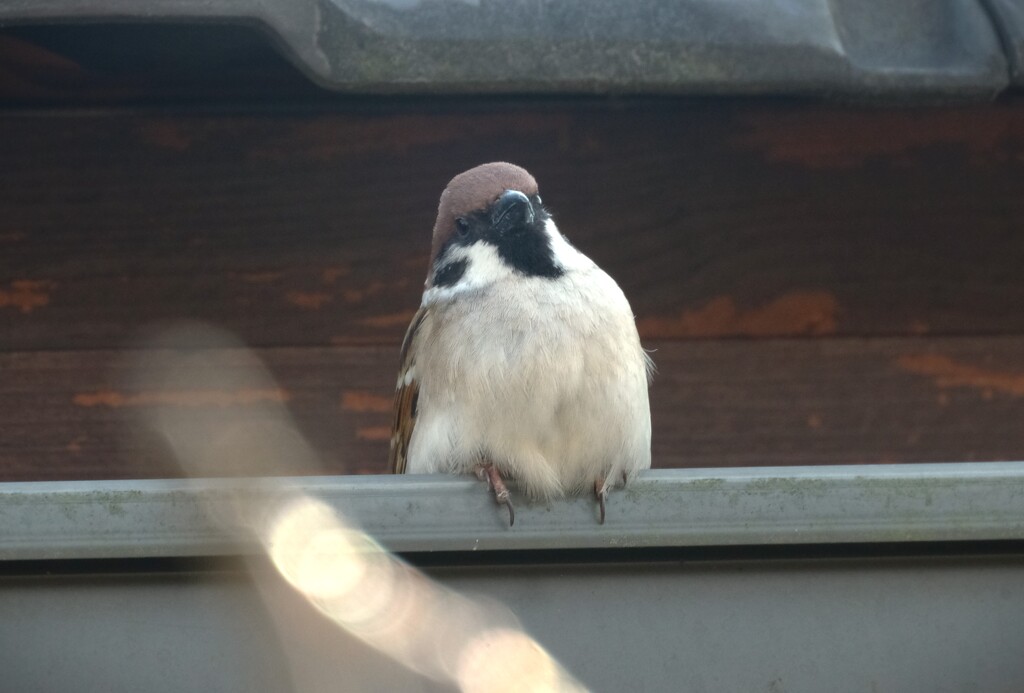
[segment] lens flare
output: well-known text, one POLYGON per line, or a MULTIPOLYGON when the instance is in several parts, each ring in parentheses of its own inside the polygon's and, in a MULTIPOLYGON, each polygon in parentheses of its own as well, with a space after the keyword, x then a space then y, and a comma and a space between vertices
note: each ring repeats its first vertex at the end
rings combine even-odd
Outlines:
MULTIPOLYGON (((181 408, 178 397, 152 394, 145 424, 162 435, 188 476, 215 476, 214 470, 229 469, 235 474, 267 477, 240 483, 230 502, 207 503, 209 516, 244 538, 256 537, 283 580, 335 626, 411 670, 471 693, 514 691, 585 691, 537 642, 523 632, 513 614, 499 604, 467 598, 436 583, 390 553, 325 502, 276 484, 272 472, 287 474, 299 463, 307 470, 315 466, 316 455, 295 426, 284 405, 286 399, 260 400, 259 420, 247 419, 242 410, 224 406, 221 399, 208 397, 181 408)), ((202 350, 149 349, 139 365, 140 379, 169 391, 189 383, 230 393, 258 387, 262 391, 276 391, 277 385, 255 356, 245 353, 231 337, 205 328, 197 332, 173 334, 163 340, 175 344, 203 344, 202 350)))

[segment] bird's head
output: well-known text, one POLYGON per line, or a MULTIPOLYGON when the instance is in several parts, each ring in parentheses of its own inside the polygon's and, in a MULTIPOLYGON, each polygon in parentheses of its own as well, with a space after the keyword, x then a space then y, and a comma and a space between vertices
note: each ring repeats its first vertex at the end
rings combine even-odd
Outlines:
POLYGON ((431 265, 426 285, 428 289, 488 284, 506 277, 533 277, 556 279, 564 274, 565 269, 559 261, 553 242, 564 241, 543 205, 535 179, 523 168, 503 162, 479 165, 454 177, 442 193, 433 233, 431 265))

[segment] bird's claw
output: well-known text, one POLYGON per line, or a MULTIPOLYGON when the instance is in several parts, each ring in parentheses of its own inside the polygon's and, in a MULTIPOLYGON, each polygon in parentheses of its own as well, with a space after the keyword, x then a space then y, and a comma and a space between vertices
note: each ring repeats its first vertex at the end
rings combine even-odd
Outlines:
POLYGON ((606 500, 608 496, 608 490, 604 479, 600 478, 595 483, 595 494, 597 497, 599 503, 600 517, 599 521, 602 526, 605 523, 606 513, 606 500))
POLYGON ((513 526, 515 521, 515 513, 513 504, 511 500, 511 495, 497 468, 492 463, 487 463, 476 466, 475 472, 480 479, 486 479, 490 488, 494 493, 496 501, 507 508, 509 515, 509 527, 513 526))
POLYGON ((509 491, 506 489, 503 491, 495 493, 496 500, 501 504, 505 505, 509 514, 509 525, 510 527, 514 525, 515 517, 514 505, 512 504, 509 491))

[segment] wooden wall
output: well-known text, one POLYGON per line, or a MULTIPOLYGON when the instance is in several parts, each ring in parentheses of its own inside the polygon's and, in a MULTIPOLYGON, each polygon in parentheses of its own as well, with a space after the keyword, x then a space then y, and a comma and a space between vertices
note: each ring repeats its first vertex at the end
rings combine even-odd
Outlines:
POLYGON ((190 110, 146 109, 5 111, 0 119, 0 480, 155 477, 177 474, 150 440, 122 435, 136 410, 170 398, 181 406, 259 408, 260 400, 244 393, 160 392, 123 382, 123 351, 152 322, 194 317, 228 328, 259 351, 281 383, 275 396, 287 403, 333 473, 383 472, 398 345, 418 301, 438 194, 452 174, 486 160, 509 159, 531 169, 565 233, 622 284, 659 369, 652 391, 656 467, 990 460, 1024 458, 1024 101, 948 109, 865 109, 765 100, 350 100, 315 108, 190 110))

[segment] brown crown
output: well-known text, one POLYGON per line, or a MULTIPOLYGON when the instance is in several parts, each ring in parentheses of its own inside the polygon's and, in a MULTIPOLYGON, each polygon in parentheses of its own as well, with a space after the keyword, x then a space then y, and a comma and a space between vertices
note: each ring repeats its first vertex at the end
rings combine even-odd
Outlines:
POLYGON ((532 175, 524 169, 513 164, 502 162, 495 162, 481 165, 468 170, 456 176, 450 181, 440 197, 437 217, 433 231, 431 261, 432 266, 440 250, 455 231, 455 221, 458 217, 485 210, 506 190, 516 190, 530 196, 537 194, 538 186, 532 175))

